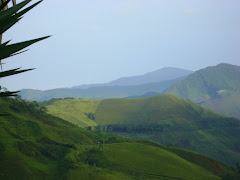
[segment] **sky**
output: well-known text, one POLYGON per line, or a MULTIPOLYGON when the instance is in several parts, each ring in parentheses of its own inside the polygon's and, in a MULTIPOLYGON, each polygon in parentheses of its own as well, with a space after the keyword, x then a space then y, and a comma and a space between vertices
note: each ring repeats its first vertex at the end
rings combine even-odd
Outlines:
POLYGON ((1 79, 1 85, 10 90, 29 89, 38 89, 43 90, 55 88, 76 86, 81 84, 104 83, 118 78, 144 74, 165 67, 176 67, 194 71, 209 66, 213 66, 224 62, 240 66, 240 0, 113 0, 74 0, 70 1, 58 0, 45 0, 23 17, 21 21, 3 35, 4 41, 10 40, 14 43, 49 35, 53 37, 31 46, 29 51, 5 60, 3 70, 19 67, 26 68, 36 68, 36 70, 1 79))

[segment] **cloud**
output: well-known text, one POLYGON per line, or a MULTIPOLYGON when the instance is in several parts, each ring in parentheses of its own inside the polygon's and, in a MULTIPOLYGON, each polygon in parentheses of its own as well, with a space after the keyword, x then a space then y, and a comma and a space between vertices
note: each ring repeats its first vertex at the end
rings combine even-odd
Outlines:
POLYGON ((184 10, 184 14, 189 15, 197 13, 196 12, 196 11, 192 9, 187 9, 189 10, 184 10))
POLYGON ((103 29, 101 26, 98 25, 94 25, 90 27, 90 30, 95 32, 100 31, 103 29))

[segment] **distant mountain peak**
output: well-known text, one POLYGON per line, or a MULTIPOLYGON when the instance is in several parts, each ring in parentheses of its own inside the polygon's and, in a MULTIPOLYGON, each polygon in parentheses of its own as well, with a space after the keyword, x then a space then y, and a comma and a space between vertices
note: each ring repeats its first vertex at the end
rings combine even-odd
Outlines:
POLYGON ((87 89, 92 87, 107 86, 126 86, 141 85, 151 83, 160 82, 170 80, 172 80, 184 77, 189 75, 194 72, 192 71, 174 67, 164 67, 151 72, 150 72, 140 75, 136 75, 128 77, 121 77, 115 80, 113 80, 107 83, 91 84, 85 84, 78 86, 72 87, 74 88, 87 89))
POLYGON ((129 77, 123 77, 109 82, 108 85, 128 86, 131 85, 138 85, 150 83, 163 81, 170 80, 186 76, 187 76, 194 72, 192 71, 183 69, 172 67, 164 67, 157 70, 141 75, 129 77))

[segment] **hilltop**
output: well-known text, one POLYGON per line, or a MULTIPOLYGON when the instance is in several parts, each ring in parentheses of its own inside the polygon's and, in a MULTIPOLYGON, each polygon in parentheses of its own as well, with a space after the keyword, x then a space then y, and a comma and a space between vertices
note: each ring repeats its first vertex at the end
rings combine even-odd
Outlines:
POLYGON ((61 100, 57 100, 46 106, 49 113, 60 117, 66 120, 81 126, 84 120, 85 126, 82 127, 91 126, 97 130, 121 135, 134 138, 142 138, 147 139, 167 145, 171 144, 172 145, 197 152, 204 155, 232 165, 240 160, 239 156, 240 152, 239 146, 240 130, 240 121, 236 119, 223 116, 215 113, 189 101, 184 100, 171 95, 159 95, 153 97, 134 99, 114 99, 92 100, 71 99, 61 100), (90 104, 94 105, 94 108, 89 108, 90 104), (91 125, 94 121, 95 125, 91 125))
POLYGON ((240 66, 223 63, 216 66, 208 67, 204 69, 197 71, 189 76, 185 79, 176 83, 165 91, 164 90, 164 94, 171 94, 189 100, 193 102, 198 103, 205 107, 223 115, 230 116, 240 119, 240 66))

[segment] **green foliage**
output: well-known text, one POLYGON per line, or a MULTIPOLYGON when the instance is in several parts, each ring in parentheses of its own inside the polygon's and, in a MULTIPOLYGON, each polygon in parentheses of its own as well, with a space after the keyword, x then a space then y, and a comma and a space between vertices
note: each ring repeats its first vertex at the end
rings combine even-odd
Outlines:
MULTIPOLYGON (((85 130, 65 121, 42 112, 39 105, 35 102, 26 102, 20 99, 2 98, 0 101, 0 108, 9 113, 9 116, 0 117, 0 166, 2 179, 16 179, 19 177, 26 179, 72 179, 80 177, 84 177, 84 179, 157 179, 165 177, 175 177, 183 179, 190 179, 194 176, 204 179, 220 179, 218 174, 211 173, 206 170, 203 163, 199 166, 167 150, 163 150, 164 146, 147 141, 137 142, 134 140, 114 135, 105 134, 97 132, 85 130), (104 145, 99 149, 98 142, 104 145)), ((233 173, 226 165, 224 168, 219 171, 233 173)), ((219 162, 212 160, 213 166, 219 162)), ((195 157, 190 151, 189 156, 195 157)))
POLYGON ((91 112, 89 113, 85 113, 85 114, 89 119, 94 120, 95 120, 95 114, 91 112))
POLYGON ((82 154, 78 155, 83 159, 85 163, 91 165, 91 166, 104 167, 110 166, 111 164, 107 159, 104 154, 103 151, 102 151, 98 148, 93 148, 85 150, 82 154))
MULTIPOLYGON (((20 20, 23 16, 26 13, 39 4, 41 1, 38 2, 24 9, 24 7, 32 0, 26 0, 10 8, 5 10, 5 8, 9 2, 9 0, 2 4, 1 2, 0 13, 0 36, 10 28, 20 20)), ((2 60, 18 54, 21 53, 25 52, 23 49, 37 42, 45 39, 49 37, 50 36, 48 36, 40 38, 31 40, 13 44, 9 45, 8 44, 10 41, 0 44, 0 63, 2 67, 2 60)), ((5 71, 0 72, 0 78, 1 78, 14 75, 28 71, 33 70, 34 69, 28 69, 20 70, 20 68, 14 68, 16 69, 12 69, 5 71)), ((7 92, 0 91, 0 97, 15 96, 17 92, 13 92, 5 91, 7 92)))
POLYGON ((64 119, 81 127, 85 127, 90 126, 90 127, 95 126, 97 125, 95 121, 95 112, 101 100, 97 100, 79 99, 67 99, 61 100, 51 99, 53 100, 43 102, 40 104, 49 104, 46 106, 49 113, 53 115, 64 119))
POLYGON ((192 74, 185 79, 181 81, 176 83, 167 89, 164 93, 167 94, 172 94, 184 99, 188 99, 193 102, 201 104, 202 106, 224 115, 240 119, 240 66, 237 66, 223 63, 216 66, 206 68, 198 71, 192 74))
POLYGON ((240 163, 238 163, 240 162, 236 163, 236 169, 239 174, 240 174, 240 163))
POLYGON ((239 159, 239 152, 240 154, 239 139, 240 123, 237 119, 225 117, 203 108, 200 106, 191 102, 169 95, 159 95, 154 97, 135 99, 116 99, 94 100, 62 100, 56 101, 52 104, 47 106, 48 110, 48 113, 52 114, 74 123, 82 127, 89 127, 88 130, 94 130, 122 135, 133 138, 147 139, 166 145, 172 144, 174 146, 197 152, 206 156, 213 158, 233 166, 239 159), (94 119, 95 125, 89 123, 93 122, 85 115, 90 113, 94 113, 95 121, 94 119))

